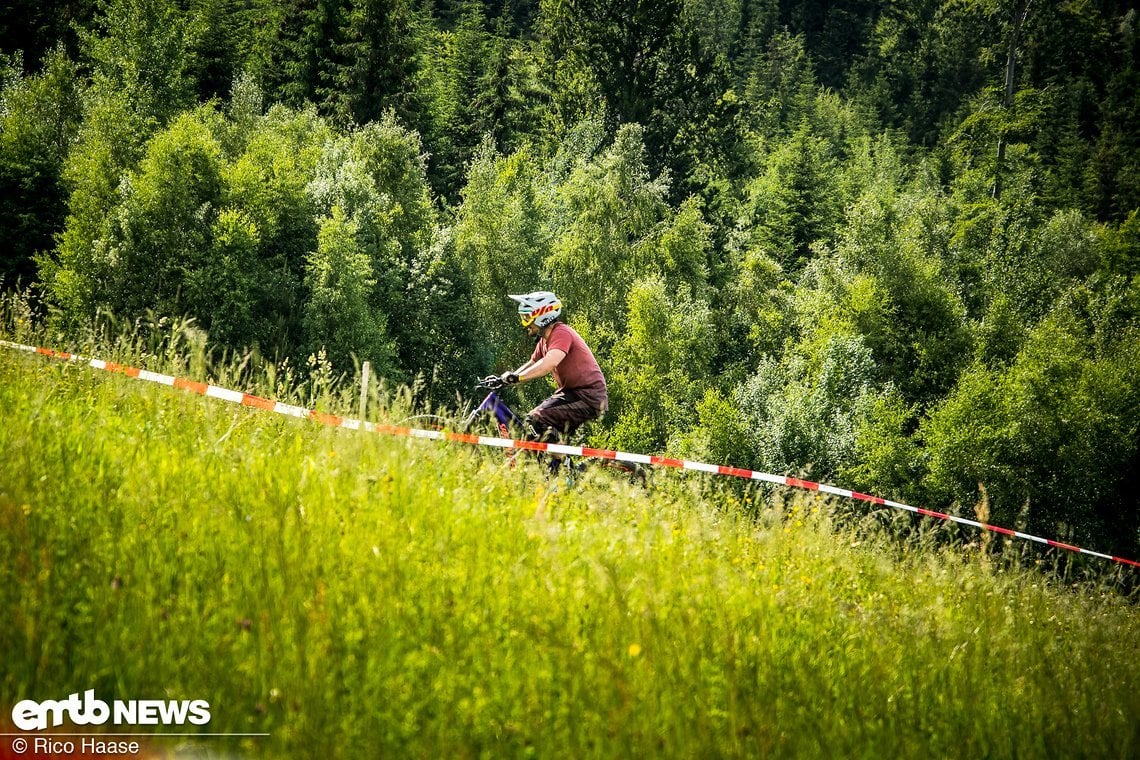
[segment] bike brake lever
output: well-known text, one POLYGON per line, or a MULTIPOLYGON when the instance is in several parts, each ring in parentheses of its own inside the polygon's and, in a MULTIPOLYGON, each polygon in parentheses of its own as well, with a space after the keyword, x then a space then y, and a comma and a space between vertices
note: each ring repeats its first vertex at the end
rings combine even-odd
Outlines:
POLYGON ((498 376, 491 375, 480 380, 476 387, 489 390, 497 390, 502 388, 504 384, 498 376))

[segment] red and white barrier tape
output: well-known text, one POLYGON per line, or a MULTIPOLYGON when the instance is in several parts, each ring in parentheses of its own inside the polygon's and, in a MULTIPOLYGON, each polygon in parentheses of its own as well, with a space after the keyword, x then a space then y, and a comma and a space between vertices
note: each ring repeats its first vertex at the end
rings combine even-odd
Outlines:
POLYGON ((971 526, 979 529, 1140 568, 1140 562, 1095 551, 1002 527, 906 504, 821 483, 746 469, 679 459, 578 446, 546 443, 413 428, 357 420, 271 400, 214 385, 157 373, 73 354, 0 340, 0 346, 59 359, 87 364, 94 368, 193 392, 209 397, 294 417, 311 419, 326 425, 389 435, 457 442, 474 445, 531 450, 673 468, 761 481, 783 486, 819 492, 905 511, 928 517, 971 526))

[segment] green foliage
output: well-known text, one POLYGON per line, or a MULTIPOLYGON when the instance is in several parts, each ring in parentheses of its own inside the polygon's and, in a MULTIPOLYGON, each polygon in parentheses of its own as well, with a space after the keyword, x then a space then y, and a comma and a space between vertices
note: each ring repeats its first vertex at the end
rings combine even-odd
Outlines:
POLYGON ((700 296, 706 296, 710 253, 712 245, 710 225, 705 221, 696 198, 690 197, 677 208, 671 219, 661 226, 653 241, 653 247, 639 247, 633 252, 638 259, 633 262, 639 273, 648 273, 659 276, 675 290, 682 284, 700 296))
POLYGON ((662 69, 671 64, 668 44, 681 20, 683 3, 679 0, 662 3, 626 2, 611 0, 574 0, 566 3, 542 2, 542 10, 553 56, 565 65, 581 67, 595 78, 610 113, 619 123, 650 124, 655 104, 653 99, 662 69))
POLYGON ((421 343, 424 316, 438 305, 417 279, 427 265, 424 258, 431 247, 434 216, 428 193, 425 164, 418 135, 403 128, 389 114, 381 123, 372 123, 327 143, 307 191, 324 214, 339 206, 350 223, 361 251, 368 257, 370 269, 351 268, 374 281, 366 286, 370 310, 384 317, 399 352, 399 368, 410 378, 423 369, 421 361, 426 354, 421 343))
POLYGON ((12 287, 20 280, 27 287, 35 278, 34 255, 51 249, 54 236, 62 229, 66 211, 66 194, 62 179, 63 165, 80 120, 79 97, 76 85, 77 67, 59 47, 47 54, 41 73, 27 76, 18 70, 11 70, 0 97, 0 239, 7 241, 7 249, 0 261, 0 287, 12 287))
POLYGON ((256 226, 258 239, 258 266, 251 273, 255 286, 255 325, 252 334, 241 336, 234 345, 258 345, 267 355, 284 357, 294 353, 303 342, 301 320, 304 299, 303 282, 306 255, 317 247, 317 209, 307 190, 313 176, 324 145, 333 136, 328 126, 311 111, 297 112, 281 107, 273 107, 263 117, 247 114, 235 123, 237 149, 223 171, 227 207, 239 210, 256 226))
POLYGON ((337 54, 337 48, 341 43, 348 3, 343 0, 316 2, 312 0, 287 0, 271 11, 266 20, 274 22, 265 33, 266 37, 262 42, 259 61, 255 56, 254 70, 260 74, 267 93, 270 97, 296 109, 321 102, 321 89, 327 87, 332 74, 332 67, 341 60, 337 54))
POLYGON ((716 315, 719 323, 718 329, 725 337, 719 348, 722 362, 746 372, 762 357, 776 355, 790 336, 793 322, 793 307, 789 281, 783 278, 783 269, 760 250, 751 249, 744 252, 728 285, 721 290, 722 306, 716 315))
POLYGON ((484 376, 492 367, 486 360, 492 349, 487 337, 480 329, 472 298, 473 285, 449 238, 442 234, 414 257, 407 286, 411 312, 403 332, 402 357, 407 374, 423 386, 430 400, 437 405, 454 404, 458 393, 469 388, 474 378, 484 376))
POLYGON ((747 424, 749 448, 755 452, 755 467, 768 472, 794 473, 824 480, 831 478, 855 463, 856 434, 863 411, 872 405, 877 395, 875 364, 870 351, 860 337, 836 334, 807 357, 788 352, 782 361, 766 359, 761 362, 755 374, 736 389, 735 399, 747 424))
POLYGON ((210 337, 220 346, 239 347, 248 345, 250 336, 258 335, 258 299, 262 285, 257 278, 261 267, 258 259, 261 240, 257 226, 246 213, 238 209, 226 208, 219 212, 209 231, 210 249, 197 266, 185 273, 184 293, 187 310, 199 315, 200 322, 209 332, 210 337))
POLYGON ((482 152, 486 134, 494 127, 479 114, 481 80, 488 65, 488 57, 498 54, 494 39, 486 29, 487 22, 481 4, 469 6, 454 31, 442 30, 431 36, 425 55, 431 62, 422 68, 420 89, 428 101, 425 132, 435 148, 434 171, 440 175, 440 183, 450 197, 461 184, 466 166, 474 163, 477 148, 482 152))
POLYGON ((1071 307, 1061 307, 1034 329, 1010 368, 991 371, 978 366, 965 373, 952 393, 922 424, 920 436, 928 450, 930 473, 927 484, 937 498, 972 505, 980 482, 989 495, 991 513, 999 524, 1022 524, 1029 529, 1079 540, 1100 540, 1133 551, 1137 540, 1135 516, 1119 512, 1120 488, 1136 456, 1137 351, 1134 329, 1111 340, 1111 352, 1099 356, 1090 351, 1088 329, 1075 319, 1071 307))
POLYGON ((283 4, 273 0, 188 0, 180 5, 185 15, 189 75, 194 83, 199 100, 223 99, 229 94, 237 81, 258 65, 264 38, 271 29, 274 33, 277 28, 277 17, 283 4))
POLYGON ((846 181, 854 195, 833 256, 815 260, 801 279, 797 299, 798 319, 805 344, 818 347, 836 332, 858 334, 873 354, 878 378, 897 387, 908 400, 925 403, 944 394, 951 387, 963 362, 967 360, 972 342, 964 307, 952 280, 948 279, 941 251, 946 245, 946 221, 939 206, 929 200, 928 188, 903 189, 896 155, 889 142, 881 139, 870 153, 857 154, 867 165, 852 170, 846 181))
POLYGON ((323 219, 319 231, 317 249, 308 257, 306 283, 309 295, 304 308, 304 328, 314 352, 324 349, 333 365, 346 366, 354 359, 371 362, 380 377, 393 377, 395 350, 387 336, 386 315, 370 308, 371 295, 376 284, 370 252, 360 246, 360 217, 347 217, 339 205, 334 205, 330 216, 323 219))
POLYGON ((894 3, 883 7, 871 32, 866 54, 855 61, 850 75, 859 81, 858 96, 872 108, 885 125, 904 129, 914 144, 934 146, 950 126, 961 106, 963 95, 994 81, 998 67, 989 49, 995 42, 995 28, 973 11, 976 3, 948 3, 926 0, 922 2, 894 3))
POLYGON ((898 499, 920 502, 925 495, 918 486, 925 474, 923 451, 913 436, 919 418, 916 405, 909 405, 896 389, 888 387, 884 393, 861 396, 855 410, 854 454, 850 462, 840 467, 840 474, 844 481, 864 493, 879 494, 896 494, 898 499))
POLYGON ((667 183, 663 177, 652 178, 647 164, 641 128, 635 126, 621 127, 611 146, 592 159, 578 164, 556 191, 551 212, 553 233, 550 255, 544 264, 555 290, 578 314, 609 334, 620 334, 624 325, 624 298, 641 272, 641 262, 654 260, 653 249, 641 255, 640 247, 652 245, 650 238, 669 213, 666 197, 667 183))
POLYGON ((746 75, 743 84, 746 101, 754 105, 750 116, 752 129, 762 137, 770 139, 795 128, 810 114, 817 91, 814 69, 805 50, 803 36, 794 36, 785 29, 771 35, 765 50, 759 54, 746 75))
POLYGON ((628 329, 613 350, 613 368, 610 374, 611 414, 615 419, 608 440, 612 447, 624 450, 640 449, 663 451, 671 433, 687 426, 695 419, 694 407, 703 396, 702 380, 707 374, 712 352, 711 318, 707 304, 684 291, 671 296, 663 279, 656 277, 635 282, 628 296, 628 329))
POLYGON ((841 0, 829 4, 801 3, 781 3, 778 23, 789 28, 793 34, 801 34, 807 43, 808 51, 815 60, 821 82, 828 87, 841 87, 850 62, 859 58, 865 49, 869 29, 883 11, 884 6, 859 0, 841 0))
POLYGON ((96 0, 60 0, 50 3, 29 2, 19 1, 5 4, 3 16, 0 20, 0 53, 18 55, 31 71, 39 71, 54 51, 62 49, 73 55, 76 48, 76 31, 89 27, 97 9, 96 0))
POLYGON ((198 311, 181 300, 185 277, 206 262, 210 247, 210 233, 221 197, 221 148, 207 124, 190 114, 175 121, 169 129, 157 135, 150 143, 137 173, 126 174, 119 188, 120 201, 113 215, 107 219, 104 237, 98 243, 93 255, 100 268, 97 298, 111 310, 126 315, 139 315, 148 308, 171 315, 198 311))
POLYGON ((495 149, 510 151, 521 148, 526 136, 535 133, 535 124, 546 118, 543 100, 549 96, 537 73, 538 61, 532 47, 524 41, 501 36, 501 27, 486 16, 482 3, 466 3, 454 29, 441 29, 427 36, 417 77, 417 91, 424 104, 421 132, 432 147, 432 161, 428 171, 435 189, 451 203, 456 199, 465 181, 471 182, 471 169, 489 144, 495 149))
POLYGON ((73 188, 68 198, 68 215, 54 256, 46 257, 41 264, 41 277, 49 301, 56 309, 57 322, 67 329, 77 329, 83 317, 95 311, 101 296, 96 290, 100 266, 93 256, 94 247, 103 234, 107 217, 117 201, 117 188, 124 169, 140 159, 141 125, 132 115, 123 99, 88 91, 86 99, 85 116, 73 149, 69 152, 63 168, 63 180, 73 188))
POLYGON ((42 278, 49 301, 57 308, 57 323, 64 329, 77 330, 83 315, 92 313, 106 296, 98 281, 109 262, 98 257, 94 249, 108 232, 110 216, 118 200, 118 190, 122 177, 142 160, 146 143, 155 131, 191 103, 184 39, 184 23, 174 7, 163 0, 113 0, 102 5, 95 27, 81 33, 84 53, 92 65, 91 82, 82 94, 83 117, 75 142, 65 160, 62 177, 71 190, 68 200, 68 214, 55 255, 42 263, 42 278))
POLYGON ((195 315, 216 345, 237 349, 253 347, 273 356, 303 356, 325 348, 331 365, 344 372, 354 359, 367 360, 392 381, 443 375, 433 393, 444 398, 480 364, 481 352, 473 335, 468 280, 435 236, 436 225, 419 138, 388 117, 346 134, 336 134, 312 111, 298 113, 278 106, 261 116, 256 89, 248 83, 228 118, 210 107, 180 118, 149 141, 138 171, 125 174, 104 215, 91 209, 92 249, 69 244, 59 262, 47 270, 53 279, 52 301, 63 317, 78 323, 102 309, 131 319, 152 311, 162 315, 195 315), (435 368, 423 366, 427 354, 438 358, 435 368), (466 348, 474 349, 474 359, 462 357, 466 348))
POLYGON ((734 466, 755 459, 755 452, 750 448, 753 442, 749 435, 746 422, 733 401, 714 388, 709 388, 695 406, 696 424, 688 430, 674 434, 670 439, 668 448, 678 456, 698 461, 734 466))
POLYGON ((417 109, 412 84, 415 62, 415 43, 413 37, 413 11, 408 0, 356 0, 348 4, 334 51, 333 64, 316 89, 316 95, 332 115, 343 123, 362 124, 380 120, 386 112, 393 111, 406 123, 413 121, 417 109))
MULTIPOLYGON (((488 142, 484 142, 472 163, 454 229, 455 255, 472 283, 472 307, 480 333, 485 336, 489 346, 500 352, 518 332, 515 304, 505 296, 539 289, 544 256, 548 248, 546 217, 549 211, 540 187, 541 180, 532 150, 524 148, 509 156, 499 156, 488 142)), ((496 358, 488 362, 489 366, 504 366, 512 361, 496 358)))
POLYGON ((86 56, 91 60, 93 85, 102 93, 115 93, 126 102, 138 119, 161 126, 193 102, 187 47, 187 23, 176 5, 168 0, 103 0, 95 30, 81 34, 86 56))
POLYGON ((727 95, 729 80, 726 64, 701 43, 705 20, 698 11, 687 12, 684 0, 648 3, 640 0, 574 0, 559 2, 544 0, 539 24, 547 54, 556 70, 554 96, 559 108, 573 121, 595 112, 591 98, 603 100, 609 130, 632 124, 642 126, 653 173, 669 168, 676 173, 676 187, 691 191, 704 187, 711 178, 705 175, 710 166, 716 171, 721 158, 732 153, 735 111, 734 98, 727 95))
MULTIPOLYGON (((1002 208, 992 203, 977 206, 967 222, 960 222, 959 243, 976 262, 980 270, 978 277, 981 292, 994 300, 982 312, 1009 307, 1027 325, 1041 319, 1061 294, 1093 273, 1100 265, 1095 230, 1082 215, 1074 211, 1056 212, 1050 219, 1039 222, 1028 215, 1034 213, 1032 209, 1002 208)), ((1004 319, 999 311, 995 319, 1004 319)))
POLYGON ((1124 275, 1133 275, 1140 274, 1140 209, 1136 209, 1122 224, 1115 226, 1107 226, 1098 233, 1098 247, 1101 251, 1100 257, 1106 267, 1112 272, 1124 275))
POLYGON ((836 173, 831 147, 825 139, 816 136, 808 122, 803 119, 790 140, 776 148, 768 158, 765 172, 750 185, 747 204, 752 230, 753 246, 758 247, 785 269, 793 272, 800 270, 812 255, 812 246, 827 241, 833 233, 840 210, 834 178, 836 173))
POLYGON ((436 236, 435 211, 431 204, 421 140, 388 114, 381 120, 327 141, 306 192, 321 212, 335 217, 338 208, 346 223, 334 225, 335 256, 350 262, 338 268, 342 279, 323 280, 320 303, 307 302, 307 325, 323 325, 308 341, 317 345, 336 333, 337 348, 328 347, 334 366, 345 367, 349 353, 372 360, 392 381, 421 379, 436 400, 452 398, 455 387, 465 385, 483 363, 482 339, 475 332, 469 281, 444 236, 436 236), (344 303, 338 302, 332 322, 345 325, 339 333, 321 320, 330 319, 331 292, 343 289, 344 303), (369 317, 352 329, 348 325, 366 309, 369 317), (355 278, 363 278, 363 282, 349 284, 355 278), (356 258, 353 249, 368 260, 356 258))

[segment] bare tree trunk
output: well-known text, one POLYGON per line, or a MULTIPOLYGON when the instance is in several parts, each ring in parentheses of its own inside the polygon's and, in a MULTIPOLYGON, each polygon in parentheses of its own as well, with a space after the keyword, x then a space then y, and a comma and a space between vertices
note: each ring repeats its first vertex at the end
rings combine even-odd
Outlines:
MULTIPOLYGON (((1002 104, 1004 111, 1008 113, 1013 107, 1015 84, 1017 46, 1021 27, 1026 19, 1032 0, 1020 0, 1013 11, 1012 25, 1007 54, 1007 60, 1005 72, 1005 87, 1002 104)), ((1006 149, 1006 140, 1004 130, 999 133, 997 156, 993 189, 993 199, 999 199, 1002 191, 1002 174, 1006 149)))

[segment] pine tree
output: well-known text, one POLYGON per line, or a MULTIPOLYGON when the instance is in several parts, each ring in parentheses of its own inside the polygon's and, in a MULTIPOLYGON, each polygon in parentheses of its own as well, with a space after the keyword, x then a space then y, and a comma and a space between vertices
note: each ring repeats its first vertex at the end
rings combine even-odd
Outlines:
POLYGON ((268 60, 263 76, 263 83, 269 98, 299 109, 308 103, 319 103, 337 63, 342 28, 347 10, 347 0, 286 0, 275 39, 269 45, 268 60))
POLYGON ((348 10, 330 68, 322 76, 317 93, 324 108, 342 123, 364 124, 379 121, 385 112, 392 111, 403 124, 417 125, 419 113, 413 81, 419 45, 415 35, 415 17, 406 0, 355 0, 348 10))

